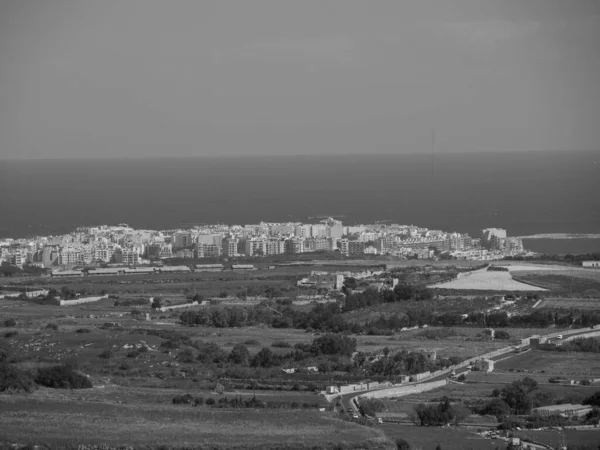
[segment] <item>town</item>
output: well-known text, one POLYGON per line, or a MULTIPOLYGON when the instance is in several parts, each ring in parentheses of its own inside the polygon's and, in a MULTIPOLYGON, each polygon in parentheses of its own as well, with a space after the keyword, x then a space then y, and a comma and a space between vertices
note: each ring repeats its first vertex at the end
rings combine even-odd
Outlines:
POLYGON ((54 270, 68 270, 78 267, 105 267, 109 265, 129 266, 154 265, 165 259, 205 259, 226 260, 241 257, 257 258, 270 256, 322 252, 337 252, 348 257, 383 255, 406 259, 454 259, 487 261, 512 256, 533 254, 524 250, 521 239, 507 236, 506 229, 488 228, 481 231, 481 236, 476 238, 465 233, 447 232, 415 226, 388 224, 384 220, 370 225, 357 225, 347 226, 333 217, 318 216, 311 219, 323 219, 318 223, 261 223, 254 225, 180 224, 193 227, 173 230, 136 230, 127 225, 78 227, 74 232, 64 235, 16 239, 7 238, 0 241, 0 262, 19 267, 27 266, 54 270))

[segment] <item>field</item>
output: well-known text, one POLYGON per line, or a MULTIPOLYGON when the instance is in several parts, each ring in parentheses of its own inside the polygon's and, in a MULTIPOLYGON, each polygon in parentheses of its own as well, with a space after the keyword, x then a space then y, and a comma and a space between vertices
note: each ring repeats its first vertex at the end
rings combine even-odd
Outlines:
POLYGON ((0 433, 0 441, 27 443, 39 443, 36 437, 43 436, 44 442, 60 446, 80 443, 142 446, 147 445, 167 445, 179 447, 206 446, 216 447, 241 445, 245 448, 282 448, 282 444, 286 445, 301 444, 305 446, 329 444, 344 442, 358 443, 370 441, 366 448, 392 448, 381 431, 335 419, 325 413, 302 411, 262 411, 258 414, 251 410, 217 410, 206 407, 193 408, 188 405, 140 405, 60 402, 33 400, 17 396, 0 397, 0 419, 2 426, 0 433))
POLYGON ((480 450, 493 450, 498 446, 504 448, 503 444, 482 437, 474 433, 459 428, 449 427, 418 427, 410 425, 388 424, 382 424, 377 427, 382 429, 390 438, 395 439, 401 438, 407 441, 413 449, 434 450, 439 443, 444 450, 463 450, 467 449, 480 450))
POLYGON ((600 354, 572 352, 556 352, 537 350, 519 355, 509 359, 496 363, 495 368, 498 371, 506 371, 511 369, 525 371, 543 371, 547 374, 560 375, 567 375, 575 377, 595 376, 596 378, 600 377, 600 354))
MULTIPOLYGON (((568 448, 575 448, 578 446, 591 446, 592 449, 600 443, 600 430, 591 430, 581 431, 565 430, 564 433, 566 443, 568 448)), ((541 431, 513 431, 514 437, 528 438, 540 443, 552 446, 557 448, 561 442, 559 432, 555 430, 545 430, 541 431)))
POLYGON ((546 289, 539 287, 530 285, 513 280, 510 272, 496 271, 488 271, 484 269, 462 274, 456 279, 448 282, 436 284, 428 287, 443 289, 470 290, 476 290, 483 291, 487 290, 502 291, 545 291, 546 289))

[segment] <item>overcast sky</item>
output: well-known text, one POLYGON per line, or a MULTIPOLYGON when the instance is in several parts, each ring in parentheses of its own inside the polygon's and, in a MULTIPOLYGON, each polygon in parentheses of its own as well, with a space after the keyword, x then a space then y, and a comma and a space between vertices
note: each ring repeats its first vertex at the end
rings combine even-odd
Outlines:
POLYGON ((312 154, 411 153, 431 150, 431 127, 436 127, 436 152, 532 150, 595 150, 600 149, 600 0, 564 0, 236 0, 0 0, 0 157, 16 158, 177 156, 235 154, 312 154))

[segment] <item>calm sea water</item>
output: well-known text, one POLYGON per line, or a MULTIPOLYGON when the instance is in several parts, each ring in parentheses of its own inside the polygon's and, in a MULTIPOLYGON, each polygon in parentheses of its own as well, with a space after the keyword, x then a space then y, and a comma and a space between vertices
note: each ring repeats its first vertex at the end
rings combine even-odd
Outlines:
POLYGON ((162 229, 176 227, 183 222, 197 222, 238 224, 290 220, 309 222, 308 216, 324 214, 343 214, 345 224, 366 223, 385 220, 451 231, 469 232, 476 237, 484 227, 505 227, 512 236, 559 232, 600 233, 600 166, 598 153, 529 153, 462 155, 438 155, 434 161, 430 155, 303 157, 255 157, 233 158, 0 161, 0 237, 19 237, 67 232, 79 224, 113 224, 124 222, 136 228, 162 229))
POLYGON ((552 254, 579 254, 600 252, 600 239, 527 239, 523 241, 525 249, 537 252, 552 254))

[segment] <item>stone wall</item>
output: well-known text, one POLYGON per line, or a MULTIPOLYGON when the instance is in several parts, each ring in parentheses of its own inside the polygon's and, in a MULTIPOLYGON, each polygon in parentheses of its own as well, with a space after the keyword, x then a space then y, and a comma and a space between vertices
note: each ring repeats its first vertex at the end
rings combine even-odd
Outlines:
POLYGON ((60 306, 69 306, 82 304, 95 302, 103 299, 107 299, 108 297, 107 295, 105 296, 89 297, 71 300, 60 300, 60 306))

